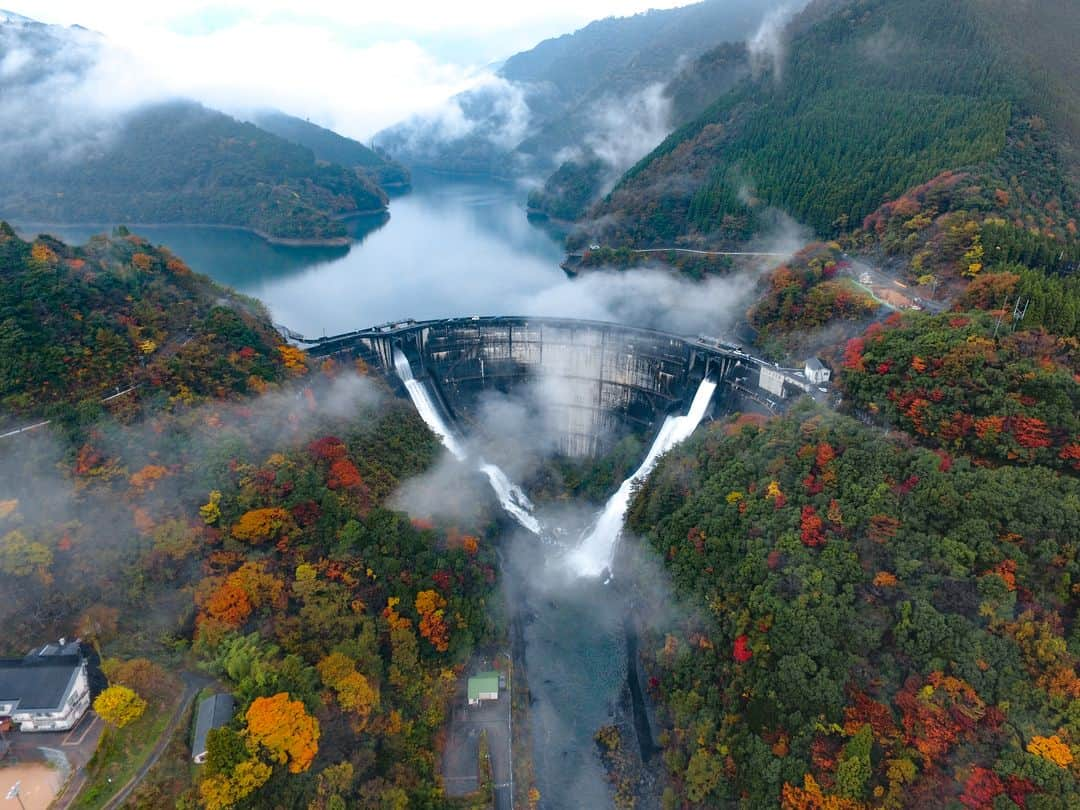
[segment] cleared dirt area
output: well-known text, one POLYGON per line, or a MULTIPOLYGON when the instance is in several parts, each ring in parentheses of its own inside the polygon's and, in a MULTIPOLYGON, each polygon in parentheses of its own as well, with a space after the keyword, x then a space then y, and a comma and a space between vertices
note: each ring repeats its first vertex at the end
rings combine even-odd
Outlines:
MULTIPOLYGON (((61 785, 61 773, 44 762, 23 762, 0 766, 0 802, 4 799, 15 783, 19 783, 19 797, 27 810, 46 810, 55 797, 61 785)), ((17 802, 11 802, 11 807, 17 807, 17 802)))

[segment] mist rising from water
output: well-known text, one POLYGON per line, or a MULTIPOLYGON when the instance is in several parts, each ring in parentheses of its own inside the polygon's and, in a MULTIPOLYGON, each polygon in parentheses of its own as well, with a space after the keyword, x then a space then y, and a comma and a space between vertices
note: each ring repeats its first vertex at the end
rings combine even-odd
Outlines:
POLYGON ((566 564, 578 577, 599 577, 611 571, 618 539, 621 534, 625 516, 634 488, 649 475, 661 456, 691 435, 704 416, 718 384, 706 378, 701 383, 686 415, 666 419, 641 466, 620 485, 578 547, 567 556, 566 564))
MULTIPOLYGON (((409 361, 401 350, 395 349, 393 353, 395 369, 405 387, 420 416, 455 458, 464 463, 470 455, 446 423, 423 383, 415 379, 409 361)), ((535 535, 541 535, 541 526, 533 514, 533 505, 522 489, 510 480, 501 469, 481 458, 477 463, 477 467, 487 477, 503 509, 522 526, 535 535)))

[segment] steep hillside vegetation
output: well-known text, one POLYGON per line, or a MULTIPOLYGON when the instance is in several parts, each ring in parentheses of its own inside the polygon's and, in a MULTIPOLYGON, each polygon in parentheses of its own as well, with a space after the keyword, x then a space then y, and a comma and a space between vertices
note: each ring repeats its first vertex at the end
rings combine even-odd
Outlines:
MULTIPOLYGON (((617 181, 621 173, 638 156, 625 150, 620 154, 612 151, 602 138, 595 137, 591 131, 597 124, 592 98, 577 105, 574 111, 525 141, 520 148, 535 151, 549 139, 553 145, 572 138, 576 148, 562 150, 570 155, 546 180, 543 186, 531 192, 528 201, 530 214, 568 221, 577 219, 617 181)), ((678 73, 660 89, 657 84, 650 105, 630 103, 625 111, 624 125, 632 131, 635 117, 660 116, 663 131, 684 125, 701 114, 718 95, 750 75, 751 69, 749 54, 744 44, 740 42, 727 44, 707 52, 678 73)), ((619 134, 612 132, 610 136, 618 140, 619 134)))
POLYGON ((317 160, 352 168, 371 179, 384 189, 393 190, 406 190, 410 184, 410 174, 406 168, 383 154, 354 140, 300 118, 277 111, 266 111, 253 116, 253 122, 262 129, 286 140, 302 145, 313 152, 317 160))
POLYGON ((804 410, 760 427, 743 421, 715 428, 666 456, 631 506, 630 525, 661 556, 690 615, 653 643, 651 690, 661 700, 668 729, 661 738, 669 782, 665 807, 781 807, 785 810, 942 807, 1064 809, 1080 803, 1080 733, 1075 708, 1080 696, 1080 639, 1076 614, 1080 488, 1076 480, 1039 467, 986 469, 944 452, 908 449, 853 421, 804 410))
POLYGON ((1074 229, 1078 198, 1067 138, 1074 129, 1075 88, 1059 79, 1045 79, 1052 64, 1066 69, 1076 55, 1063 43, 1080 35, 1080 19, 1059 0, 1039 0, 1024 13, 1036 20, 1044 9, 1073 34, 1066 38, 1042 22, 1027 25, 1004 3, 969 0, 945 4, 921 0, 851 0, 812 25, 796 25, 780 69, 765 70, 718 98, 706 113, 680 129, 626 175, 611 195, 592 213, 605 224, 591 228, 585 238, 660 244, 677 240, 719 242, 740 240, 757 230, 766 207, 782 208, 823 235, 836 235, 856 227, 880 205, 946 171, 967 170, 965 207, 1048 217, 1046 228, 1064 239, 1074 229), (1019 54, 1038 51, 1043 54, 1037 61, 1019 54), (994 191, 1006 192, 1014 211, 994 191))
POLYGON ((494 621, 486 606, 496 584, 494 545, 468 527, 436 526, 392 510, 388 499, 403 481, 432 467, 442 450, 413 408, 358 368, 326 361, 310 369, 303 353, 281 345, 260 308, 190 272, 181 260, 122 230, 77 249, 45 238, 23 243, 5 225, 0 232, 0 381, 4 414, 52 404, 53 426, 0 440, 0 621, 11 630, 0 642, 0 654, 24 654, 28 640, 78 636, 102 648, 110 683, 136 690, 160 716, 127 725, 112 717, 88 776, 86 803, 102 803, 124 784, 172 709, 170 673, 205 669, 237 698, 237 716, 211 740, 208 764, 192 771, 184 731, 179 732, 182 765, 169 776, 154 772, 131 799, 136 807, 296 807, 481 807, 484 796, 447 802, 438 783, 435 752, 460 669, 478 642, 493 639, 494 621), (100 404, 115 383, 138 383, 136 391, 100 404))
POLYGON ((284 367, 277 348, 280 340, 259 304, 241 298, 191 271, 179 258, 122 229, 75 248, 44 236, 32 243, 21 241, 6 223, 0 223, 0 411, 7 415, 67 413, 87 422, 102 414, 101 397, 133 385, 149 386, 163 394, 192 396, 249 392, 281 379, 284 367))
MULTIPOLYGON (((643 128, 642 122, 626 111, 634 104, 651 109, 651 117, 661 116, 660 129, 636 149, 632 161, 658 141, 668 129, 667 104, 656 92, 674 76, 683 61, 696 57, 720 42, 741 40, 753 32, 767 9, 777 6, 776 0, 708 0, 681 8, 650 11, 630 17, 599 20, 574 33, 544 41, 531 50, 511 57, 497 72, 497 80, 452 99, 450 112, 415 118, 379 133, 375 142, 406 164, 446 170, 503 174, 552 171, 564 158, 555 159, 562 150, 576 150, 627 136, 630 129, 643 128)), ((625 165, 609 167, 621 172, 625 165)))

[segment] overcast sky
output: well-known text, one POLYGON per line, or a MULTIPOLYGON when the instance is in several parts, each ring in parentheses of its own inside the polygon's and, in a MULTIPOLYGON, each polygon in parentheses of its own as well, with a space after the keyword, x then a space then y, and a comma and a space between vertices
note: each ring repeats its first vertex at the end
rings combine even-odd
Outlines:
POLYGON ((47 23, 78 24, 99 32, 131 54, 131 64, 118 71, 116 93, 145 93, 149 88, 192 96, 219 107, 273 105, 362 139, 414 112, 429 108, 483 78, 487 65, 550 37, 569 32, 594 19, 689 4, 683 0, 543 0, 532 5, 505 0, 304 0, 238 0, 232 2, 125 0, 0 0, 6 9, 47 23))

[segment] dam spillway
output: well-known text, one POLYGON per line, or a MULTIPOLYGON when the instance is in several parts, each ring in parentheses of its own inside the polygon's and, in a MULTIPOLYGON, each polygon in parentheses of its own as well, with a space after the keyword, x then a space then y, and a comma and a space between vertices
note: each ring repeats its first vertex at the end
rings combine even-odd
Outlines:
POLYGON ((484 402, 494 396, 517 396, 531 388, 532 400, 540 400, 544 412, 542 428, 555 451, 572 458, 599 455, 629 432, 649 439, 668 415, 684 413, 699 385, 707 376, 717 381, 728 394, 737 386, 752 394, 762 362, 731 345, 712 339, 689 337, 617 324, 583 320, 516 316, 452 318, 434 321, 403 321, 316 340, 299 339, 313 357, 359 358, 396 381, 394 351, 402 352, 448 419, 468 436, 484 429, 484 402))

